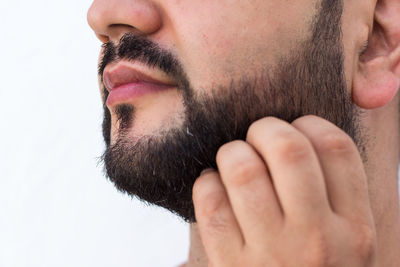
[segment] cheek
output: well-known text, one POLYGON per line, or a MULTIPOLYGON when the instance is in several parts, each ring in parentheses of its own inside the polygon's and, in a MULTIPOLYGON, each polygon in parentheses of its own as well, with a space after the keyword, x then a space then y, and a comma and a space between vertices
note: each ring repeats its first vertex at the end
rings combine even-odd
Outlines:
POLYGON ((166 27, 168 29, 173 29, 173 41, 176 47, 176 52, 183 64, 193 87, 199 90, 208 90, 216 85, 228 85, 233 77, 254 76, 254 70, 259 70, 268 66, 272 66, 282 56, 288 53, 299 41, 308 38, 307 33, 304 29, 308 29, 307 18, 312 8, 298 4, 272 1, 250 1, 246 5, 239 1, 234 5, 227 5, 227 1, 212 1, 208 0, 200 1, 193 0, 184 7, 171 5, 169 10, 171 19, 166 27), (257 7, 251 6, 257 2, 257 7))
MULTIPOLYGON (((182 62, 189 77, 193 88, 209 88, 215 83, 220 84, 227 80, 233 75, 235 68, 240 67, 238 57, 244 56, 242 49, 245 47, 248 40, 239 40, 239 33, 221 25, 218 20, 212 25, 201 23, 197 21, 187 27, 180 29, 182 40, 179 49, 179 54, 182 58, 182 62)), ((246 61, 242 60, 243 64, 246 61)))

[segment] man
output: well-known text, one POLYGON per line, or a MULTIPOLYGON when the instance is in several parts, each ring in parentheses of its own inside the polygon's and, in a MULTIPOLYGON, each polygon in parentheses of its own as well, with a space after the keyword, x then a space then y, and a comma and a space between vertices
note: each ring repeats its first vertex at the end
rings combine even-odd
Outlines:
POLYGON ((400 266, 400 221, 397 174, 399 161, 399 101, 397 93, 400 86, 400 0, 305 0, 293 1, 271 0, 189 0, 95 0, 88 13, 89 24, 104 44, 99 65, 100 86, 104 103, 103 133, 107 147, 103 157, 107 174, 119 189, 148 202, 166 208, 191 223, 191 247, 187 266, 378 266, 383 267, 400 266))

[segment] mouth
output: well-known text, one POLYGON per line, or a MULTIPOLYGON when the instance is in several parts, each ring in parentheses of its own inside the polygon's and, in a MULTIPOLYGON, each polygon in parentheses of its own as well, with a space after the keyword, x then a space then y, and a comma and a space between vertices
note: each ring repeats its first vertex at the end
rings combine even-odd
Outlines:
POLYGON ((141 97, 162 92, 166 90, 172 89, 177 87, 176 82, 164 73, 154 68, 150 68, 142 63, 138 62, 133 63, 125 61, 121 61, 119 62, 110 64, 104 69, 103 76, 103 82, 105 87, 109 93, 106 102, 106 104, 109 108, 118 104, 129 103, 135 104, 141 97))

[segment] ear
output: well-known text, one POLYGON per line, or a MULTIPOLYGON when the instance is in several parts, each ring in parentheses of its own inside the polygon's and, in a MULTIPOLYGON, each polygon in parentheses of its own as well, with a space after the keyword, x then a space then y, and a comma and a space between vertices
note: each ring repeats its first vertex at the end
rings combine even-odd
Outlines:
POLYGON ((353 80, 352 96, 355 104, 364 109, 370 109, 382 107, 389 103, 396 94, 400 86, 400 0, 378 0, 375 10, 375 16, 372 31, 368 41, 368 45, 365 51, 360 55, 359 68, 353 80))

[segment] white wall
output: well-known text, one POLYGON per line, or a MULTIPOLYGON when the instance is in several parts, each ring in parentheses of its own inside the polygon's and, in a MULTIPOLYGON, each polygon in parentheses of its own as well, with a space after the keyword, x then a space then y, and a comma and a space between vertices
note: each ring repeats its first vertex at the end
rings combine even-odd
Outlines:
POLYGON ((189 245, 188 226, 172 215, 158 208, 146 207, 139 202, 119 193, 103 175, 101 166, 97 166, 97 158, 103 151, 101 128, 102 112, 96 77, 97 59, 100 43, 86 24, 86 12, 90 4, 90 0, 0 0, 0 180, 0 267, 26 266, 51 267, 107 266, 118 267, 128 266, 173 267, 186 259, 189 245))

